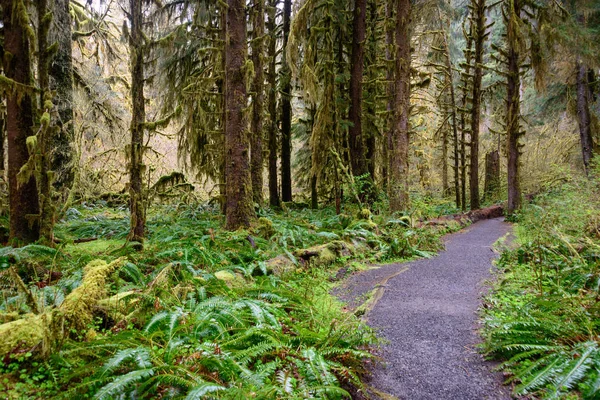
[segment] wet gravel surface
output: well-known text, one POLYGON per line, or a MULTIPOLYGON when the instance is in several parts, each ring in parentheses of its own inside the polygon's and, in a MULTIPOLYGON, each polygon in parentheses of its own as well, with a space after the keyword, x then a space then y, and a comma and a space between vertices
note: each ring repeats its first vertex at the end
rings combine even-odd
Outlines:
POLYGON ((511 231, 511 226, 500 219, 479 221, 465 230, 447 237, 445 250, 436 257, 400 264, 392 264, 351 276, 336 294, 354 307, 370 291, 385 281, 383 295, 367 316, 369 324, 379 330, 381 336, 389 342, 382 347, 380 354, 386 365, 375 366, 370 384, 379 391, 392 395, 400 399, 471 399, 475 400, 494 399, 510 399, 509 388, 502 386, 502 375, 491 371, 495 364, 485 361, 474 348, 481 340, 477 333, 477 310, 481 303, 481 296, 485 291, 485 280, 491 277, 492 260, 498 255, 492 251, 492 246, 498 239, 511 231))

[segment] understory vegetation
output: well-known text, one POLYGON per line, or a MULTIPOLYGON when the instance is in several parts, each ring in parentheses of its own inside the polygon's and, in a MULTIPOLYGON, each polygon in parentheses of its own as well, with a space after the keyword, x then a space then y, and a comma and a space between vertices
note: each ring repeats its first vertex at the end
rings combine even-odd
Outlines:
POLYGON ((555 171, 560 180, 541 194, 518 215, 517 247, 503 253, 498 263, 501 275, 492 292, 486 300, 484 319, 485 350, 488 355, 504 361, 499 368, 509 375, 508 381, 514 384, 514 395, 531 395, 542 398, 600 398, 600 201, 599 171, 597 166, 592 180, 571 176, 563 171, 555 171))
POLYGON ((373 215, 367 210, 349 208, 337 216, 333 208, 317 210, 295 209, 291 202, 282 212, 260 211, 262 216, 250 230, 224 231, 222 214, 214 207, 203 204, 155 205, 148 214, 149 237, 142 251, 125 241, 129 228, 127 207, 109 207, 104 203, 85 203, 68 210, 56 229, 57 248, 32 245, 19 248, 5 247, 0 250, 0 318, 6 355, 0 368, 0 393, 6 398, 191 398, 348 398, 349 392, 363 389, 361 380, 369 364, 376 361, 370 352, 378 342, 373 332, 358 317, 344 309, 328 292, 340 276, 338 269, 347 274, 369 262, 426 256, 440 248, 440 235, 459 228, 458 222, 428 227, 419 220, 456 211, 445 202, 416 201, 418 208, 410 215, 373 215))

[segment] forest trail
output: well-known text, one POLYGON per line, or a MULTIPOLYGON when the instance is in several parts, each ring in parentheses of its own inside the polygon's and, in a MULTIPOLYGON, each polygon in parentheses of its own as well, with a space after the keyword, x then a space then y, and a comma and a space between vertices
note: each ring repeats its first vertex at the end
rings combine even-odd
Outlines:
POLYGON ((511 226, 498 218, 478 222, 463 231, 447 236, 445 243, 447 249, 434 258, 417 260, 409 263, 390 264, 352 276, 335 293, 353 308, 370 295, 369 306, 367 312, 368 323, 379 331, 379 335, 389 342, 382 346, 381 355, 385 364, 374 367, 370 385, 378 392, 392 395, 400 399, 448 399, 459 400, 510 399, 509 389, 502 386, 502 375, 491 371, 495 364, 485 361, 474 346, 481 341, 477 333, 477 310, 481 303, 481 295, 485 290, 484 280, 491 277, 492 260, 498 255, 492 250, 492 245, 500 238, 511 232, 511 226))

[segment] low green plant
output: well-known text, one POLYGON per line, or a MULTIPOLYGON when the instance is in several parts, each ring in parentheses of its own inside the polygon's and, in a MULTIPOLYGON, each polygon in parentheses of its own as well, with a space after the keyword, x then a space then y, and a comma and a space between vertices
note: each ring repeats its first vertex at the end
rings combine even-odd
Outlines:
POLYGON ((600 210, 597 188, 593 182, 573 180, 537 197, 534 203, 525 207, 519 216, 518 236, 520 247, 504 252, 498 263, 502 274, 487 302, 484 314, 484 350, 490 356, 504 360, 500 368, 511 374, 509 381, 515 382, 515 395, 533 395, 543 398, 567 398, 574 395, 592 399, 600 397, 600 237, 595 230, 598 225, 600 210))

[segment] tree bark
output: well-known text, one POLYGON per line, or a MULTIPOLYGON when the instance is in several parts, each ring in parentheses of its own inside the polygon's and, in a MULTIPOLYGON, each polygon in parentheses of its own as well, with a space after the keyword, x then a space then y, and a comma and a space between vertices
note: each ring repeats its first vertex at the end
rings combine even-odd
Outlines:
POLYGON ((445 59, 445 63, 447 72, 446 76, 450 95, 450 115, 453 138, 453 166, 454 178, 455 200, 457 208, 461 207, 460 187, 459 168, 459 140, 457 122, 457 112, 456 99, 454 87, 454 80, 452 62, 450 55, 450 52, 448 44, 447 33, 443 32, 443 40, 445 59))
POLYGON ((281 174, 282 200, 285 202, 292 202, 291 162, 292 143, 291 140, 291 120, 292 116, 291 101, 291 72, 288 64, 286 52, 290 30, 291 16, 291 0, 284 0, 283 21, 283 42, 282 83, 282 99, 281 97, 282 106, 281 163, 281 174))
POLYGON ((251 176, 254 202, 262 206, 263 200, 263 118, 264 96, 264 86, 263 45, 263 40, 265 24, 264 17, 264 0, 254 0, 253 16, 252 60, 254 68, 254 75, 252 85, 252 94, 253 98, 252 109, 251 134, 251 176))
POLYGON ((4 73, 7 78, 12 80, 16 86, 15 90, 9 91, 6 96, 7 110, 8 170, 9 193, 10 229, 10 240, 17 245, 32 243, 39 239, 39 201, 36 181, 33 175, 25 182, 18 183, 17 176, 22 166, 26 164, 29 158, 27 139, 33 135, 33 102, 31 92, 32 82, 32 68, 30 42, 23 24, 27 22, 18 17, 14 12, 24 12, 25 5, 22 0, 0 0, 3 12, 4 36, 4 73))
POLYGON ((55 174, 54 186, 57 190, 62 191, 71 187, 74 179, 74 153, 71 146, 74 139, 73 108, 73 76, 72 53, 72 36, 71 19, 69 7, 70 0, 54 0, 53 15, 53 24, 50 30, 50 42, 58 43, 58 48, 50 66, 50 89, 55 92, 54 101, 57 111, 57 124, 58 130, 53 137, 53 151, 51 167, 55 174))
POLYGON ((507 102, 506 122, 508 149, 508 163, 507 167, 508 177, 508 194, 507 215, 511 215, 520 208, 521 204, 520 171, 519 158, 520 158, 519 139, 521 135, 520 126, 520 53, 518 39, 517 35, 521 34, 518 27, 521 10, 521 0, 510 0, 510 4, 514 12, 508 12, 507 31, 508 54, 507 87, 507 102))
POLYGON ((472 93, 471 124, 470 171, 470 209, 476 209, 480 208, 479 186, 479 136, 481 105, 481 88, 483 71, 482 69, 485 35, 485 18, 486 0, 477 0, 472 3, 473 23, 475 28, 472 33, 475 41, 474 64, 474 71, 472 93))
POLYGON ((396 42, 394 102, 394 120, 392 146, 389 168, 390 172, 389 199, 391 212, 405 210, 409 207, 408 183, 409 153, 409 124, 410 102, 410 67, 411 63, 410 44, 410 25, 411 5, 410 0, 397 0, 397 8, 395 38, 396 42))
POLYGON ((468 33, 465 32, 467 44, 464 52, 465 56, 465 73, 463 76, 463 83, 461 105, 461 116, 460 125, 461 129, 460 152, 461 200, 461 206, 463 211, 466 210, 466 174, 467 166, 466 162, 467 156, 466 152, 467 148, 466 138, 467 124, 468 98, 468 85, 471 66, 472 52, 472 24, 468 33))
POLYGON ((500 185, 500 157, 499 152, 500 151, 496 150, 486 154, 485 172, 484 195, 486 199, 492 198, 497 192, 500 185))
POLYGON ((131 31, 130 36, 131 82, 132 116, 130 128, 131 140, 130 151, 130 227, 129 240, 142 243, 145 235, 145 212, 143 190, 143 156, 144 142, 143 144, 146 117, 145 112, 144 85, 144 47, 142 0, 130 0, 130 17, 131 31))
POLYGON ((227 0, 227 39, 225 45, 226 84, 225 95, 226 118, 225 145, 225 163, 227 203, 226 210, 226 229, 233 230, 244 227, 249 227, 255 216, 252 199, 252 191, 251 176, 249 166, 249 144, 247 120, 244 110, 247 103, 247 98, 245 76, 247 54, 246 33, 245 2, 241 0, 227 0))
POLYGON ((350 157, 352 172, 354 176, 360 176, 368 173, 367 169, 365 153, 365 143, 362 130, 362 85, 364 66, 364 47, 366 32, 366 0, 354 0, 354 15, 353 26, 352 47, 350 69, 350 103, 348 119, 351 123, 349 130, 349 143, 350 157))
POLYGON ((276 54, 277 32, 276 20, 277 0, 270 0, 268 14, 268 28, 269 36, 268 55, 269 59, 268 80, 269 93, 268 94, 268 102, 269 120, 267 128, 268 132, 268 144, 269 152, 268 169, 269 191, 269 201, 271 206, 275 207, 279 206, 280 202, 278 182, 278 170, 277 166, 278 156, 277 123, 277 87, 276 54))
POLYGON ((40 170, 38 186, 40 203, 40 236, 48 243, 53 244, 53 233, 55 218, 55 209, 52 197, 51 166, 51 150, 54 139, 55 130, 51 120, 51 114, 55 115, 53 107, 49 81, 50 77, 49 72, 51 54, 48 50, 48 36, 52 21, 52 15, 49 9, 47 0, 38 0, 36 5, 38 18, 38 28, 37 32, 38 46, 38 60, 37 65, 38 69, 39 101, 40 126, 38 135, 38 151, 39 159, 37 168, 40 170))
POLYGON ((396 5, 394 0, 387 0, 385 6, 386 17, 385 22, 386 48, 386 94, 387 98, 386 111, 386 133, 384 137, 383 152, 384 160, 382 170, 383 189, 387 191, 389 187, 389 168, 391 161, 391 154, 393 146, 394 107, 395 97, 394 70, 395 66, 394 62, 395 58, 394 42, 395 23, 394 16, 394 12, 396 5))
POLYGON ((586 174, 589 174, 590 163, 593 157, 593 141, 591 133, 591 121, 589 105, 591 99, 588 80, 588 69, 579 58, 577 61, 577 75, 576 79, 577 91, 577 115, 583 162, 586 174))
MULTIPOLYGON (((447 124, 447 121, 445 121, 442 127, 442 186, 443 196, 447 196, 449 193, 448 164, 448 148, 449 144, 448 131, 446 128, 447 124)), ((447 112, 444 107, 443 113, 445 116, 447 112)))
MULTIPOLYGON (((4 112, 0 111, 0 171, 2 171, 0 174, 0 179, 4 178, 5 164, 5 152, 6 124, 5 116, 4 112)), ((0 97, 0 103, 3 103, 4 101, 2 97, 0 97)))

